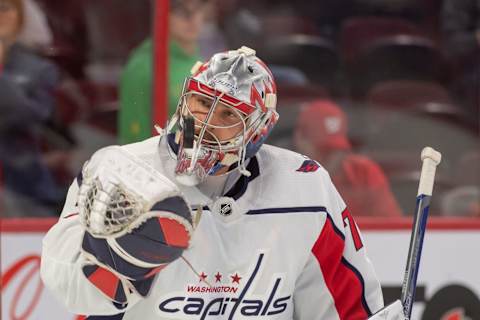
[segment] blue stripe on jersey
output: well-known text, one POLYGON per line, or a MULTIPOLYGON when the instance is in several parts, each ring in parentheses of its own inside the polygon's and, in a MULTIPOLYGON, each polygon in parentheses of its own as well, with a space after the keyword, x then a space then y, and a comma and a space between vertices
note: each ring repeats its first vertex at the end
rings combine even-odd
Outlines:
POLYGON ((328 213, 325 207, 321 206, 308 206, 304 207, 286 207, 274 208, 270 208, 251 210, 246 213, 247 215, 268 214, 294 213, 299 213, 306 212, 304 213, 319 212, 324 212, 328 214, 328 213))
POLYGON ((290 207, 270 208, 251 210, 246 213, 246 215, 272 214, 293 213, 303 213, 322 212, 326 213, 326 216, 330 221, 336 234, 338 234, 345 241, 345 235, 337 227, 333 221, 330 214, 325 207, 321 206, 306 206, 304 207, 290 207))
POLYGON ((361 283, 362 287, 362 304, 364 308, 367 312, 369 317, 373 315, 367 303, 365 295, 365 283, 363 278, 360 272, 351 264, 344 258, 346 257, 342 257, 341 262, 354 273, 361 283))
POLYGON ((122 314, 113 315, 103 316, 90 316, 85 319, 87 320, 122 320, 124 316, 124 313, 120 313, 122 314))

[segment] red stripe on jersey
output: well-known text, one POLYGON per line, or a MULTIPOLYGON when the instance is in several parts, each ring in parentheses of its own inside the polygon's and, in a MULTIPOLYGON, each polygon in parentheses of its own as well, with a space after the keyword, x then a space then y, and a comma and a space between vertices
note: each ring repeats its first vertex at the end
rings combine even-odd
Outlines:
POLYGON ((344 223, 344 227, 347 227, 347 224, 345 220, 347 220, 355 247, 358 252, 362 247, 363 249, 363 244, 361 239, 360 234, 354 219, 347 208, 342 212, 342 216, 344 223))
POLYGON ((312 248, 312 252, 318 261, 327 286, 334 300, 335 306, 340 319, 356 320, 363 320, 368 318, 368 312, 362 305, 363 285, 361 281, 352 270, 342 263, 343 252, 345 243, 343 238, 335 231, 333 223, 330 218, 327 218, 323 230, 312 248))
POLYGON ((71 213, 67 215, 62 218, 67 219, 71 217, 79 215, 79 213, 71 213))

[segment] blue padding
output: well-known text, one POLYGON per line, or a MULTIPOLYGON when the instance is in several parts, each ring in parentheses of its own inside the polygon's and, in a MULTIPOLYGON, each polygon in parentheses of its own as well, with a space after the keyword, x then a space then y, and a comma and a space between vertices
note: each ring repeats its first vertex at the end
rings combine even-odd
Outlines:
POLYGON ((133 281, 132 283, 135 288, 140 295, 145 297, 149 292, 154 280, 157 277, 153 276, 152 277, 142 280, 137 281, 133 281))
POLYGON ((124 313, 120 313, 122 314, 113 315, 103 316, 90 316, 85 319, 87 320, 122 320, 124 316, 124 313))
POLYGON ((119 256, 112 250, 104 239, 95 238, 86 232, 85 231, 84 237, 82 243, 82 247, 85 251, 90 253, 96 257, 100 262, 109 266, 121 274, 136 279, 143 279, 143 277, 151 271, 151 268, 142 268, 131 264, 124 260, 119 256))
POLYGON ((192 223, 192 218, 189 209, 188 205, 183 198, 179 197, 171 197, 158 202, 152 206, 151 210, 165 211, 175 213, 180 216, 192 223))
POLYGON ((132 233, 133 234, 128 234, 117 239, 117 241, 123 249, 136 258, 146 262, 160 264, 170 262, 180 257, 185 248, 171 246, 163 242, 148 238, 140 234, 132 233))

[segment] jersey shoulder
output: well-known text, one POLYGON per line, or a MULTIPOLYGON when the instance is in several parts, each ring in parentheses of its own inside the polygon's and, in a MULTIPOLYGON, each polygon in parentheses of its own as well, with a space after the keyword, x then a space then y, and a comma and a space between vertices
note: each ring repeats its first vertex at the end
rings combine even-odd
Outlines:
POLYGON ((282 148, 270 145, 264 145, 258 154, 259 161, 265 173, 268 173, 285 177, 296 177, 299 179, 307 181, 317 181, 324 178, 329 179, 328 173, 320 163, 296 152, 282 148))
POLYGON ((142 157, 142 155, 152 154, 158 152, 159 148, 159 146, 160 136, 154 136, 152 137, 142 141, 128 144, 124 145, 121 147, 132 153, 138 156, 142 157))
POLYGON ((156 155, 158 155, 159 150, 158 146, 159 140, 159 136, 154 137, 150 138, 143 141, 124 145, 111 145, 103 147, 94 152, 88 161, 90 163, 95 162, 102 161, 102 159, 107 157, 112 156, 112 153, 118 152, 119 149, 123 150, 139 158, 152 166, 156 155))
POLYGON ((259 169, 264 188, 268 189, 268 194, 274 194, 279 196, 274 201, 281 202, 285 205, 296 206, 322 206, 329 207, 329 205, 337 195, 327 171, 317 162, 307 157, 295 152, 281 148, 269 145, 264 145, 257 154, 257 158, 259 163, 259 169))

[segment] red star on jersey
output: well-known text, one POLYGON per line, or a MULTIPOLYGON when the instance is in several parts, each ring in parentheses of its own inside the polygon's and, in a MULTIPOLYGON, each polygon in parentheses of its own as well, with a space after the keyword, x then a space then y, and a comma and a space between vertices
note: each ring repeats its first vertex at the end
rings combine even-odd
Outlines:
POLYGON ((203 271, 199 276, 200 277, 199 282, 204 281, 206 280, 207 276, 203 271))
POLYGON ((216 282, 221 282, 222 275, 221 275, 218 271, 216 275, 215 273, 215 276, 216 282))
POLYGON ((241 279, 240 275, 239 277, 237 273, 234 274, 236 275, 231 276, 232 280, 232 283, 235 283, 235 281, 238 285, 241 279))

